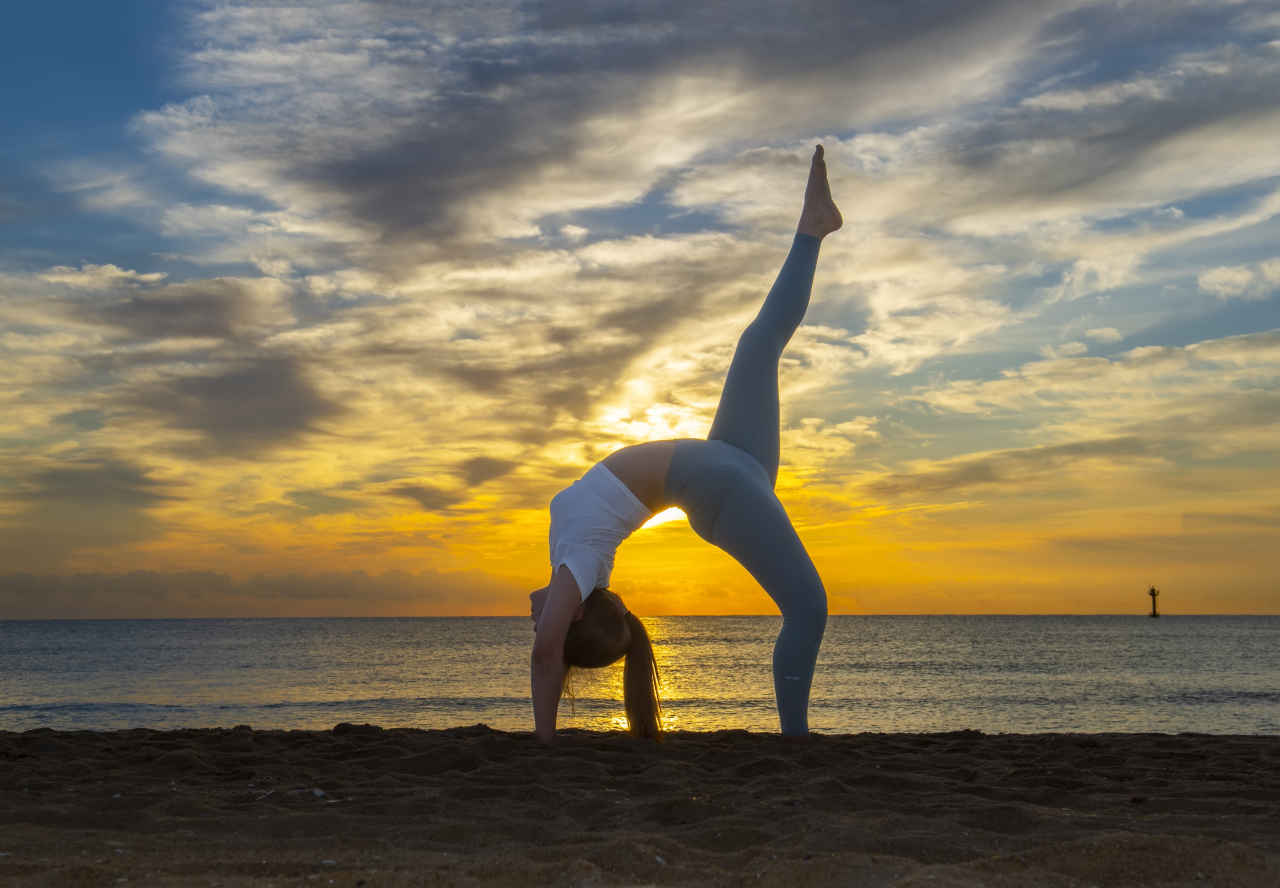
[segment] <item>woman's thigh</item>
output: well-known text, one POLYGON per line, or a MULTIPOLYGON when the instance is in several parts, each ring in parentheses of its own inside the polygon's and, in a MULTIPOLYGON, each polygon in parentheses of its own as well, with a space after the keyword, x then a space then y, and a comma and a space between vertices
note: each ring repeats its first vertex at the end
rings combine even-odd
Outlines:
POLYGON ((723 441, 750 455, 760 464, 772 482, 776 480, 780 451, 778 365, 783 344, 757 320, 744 333, 738 342, 708 439, 723 441))
POLYGON ((744 566, 778 606, 785 618, 821 617, 825 622, 826 610, 826 595, 820 576, 784 509, 772 491, 759 484, 741 486, 727 497, 712 529, 712 542, 744 566))

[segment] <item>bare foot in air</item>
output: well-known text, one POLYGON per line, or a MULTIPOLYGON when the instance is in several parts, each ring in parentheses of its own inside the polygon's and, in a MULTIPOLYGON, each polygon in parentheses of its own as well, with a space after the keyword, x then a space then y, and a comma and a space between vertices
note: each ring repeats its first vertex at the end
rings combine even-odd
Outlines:
POLYGON ((803 209, 797 229, 799 233, 816 237, 820 239, 842 227, 843 219, 832 198, 827 178, 823 146, 818 144, 814 153, 805 194, 803 209))

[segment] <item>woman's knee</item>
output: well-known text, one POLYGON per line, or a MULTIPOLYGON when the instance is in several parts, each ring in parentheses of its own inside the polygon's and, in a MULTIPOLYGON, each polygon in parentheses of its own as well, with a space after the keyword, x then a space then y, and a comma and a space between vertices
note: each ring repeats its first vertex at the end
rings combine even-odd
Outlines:
POLYGON ((764 362, 777 362, 790 337, 784 337, 778 330, 757 319, 749 325, 740 336, 735 354, 749 355, 764 362))
POLYGON ((800 594, 788 595, 786 603, 780 607, 785 623, 820 638, 824 632, 828 614, 827 598, 823 587, 819 583, 802 590, 800 594))

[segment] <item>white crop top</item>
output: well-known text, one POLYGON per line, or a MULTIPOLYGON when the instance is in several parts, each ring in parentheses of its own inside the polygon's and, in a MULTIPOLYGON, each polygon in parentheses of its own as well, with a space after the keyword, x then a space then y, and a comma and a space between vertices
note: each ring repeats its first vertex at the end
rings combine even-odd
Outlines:
POLYGON ((577 582, 584 602, 594 589, 608 586, 617 547, 652 516, 652 512, 602 463, 597 463, 581 478, 555 496, 550 503, 550 552, 553 574, 562 565, 567 565, 577 582))

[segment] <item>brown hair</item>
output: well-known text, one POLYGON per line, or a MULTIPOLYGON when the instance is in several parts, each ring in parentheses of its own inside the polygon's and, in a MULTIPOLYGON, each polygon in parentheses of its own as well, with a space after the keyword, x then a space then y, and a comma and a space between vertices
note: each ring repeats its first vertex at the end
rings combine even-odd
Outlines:
POLYGON ((572 699, 571 679, 574 669, 592 669, 608 666, 625 656, 623 679, 624 707, 631 735, 662 742, 661 707, 658 695, 659 675, 649 635, 639 618, 629 612, 619 596, 607 589, 600 588, 593 591, 585 601, 582 618, 571 622, 564 649, 564 661, 567 666, 564 693, 572 699))

